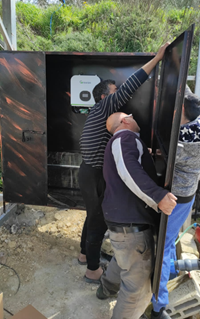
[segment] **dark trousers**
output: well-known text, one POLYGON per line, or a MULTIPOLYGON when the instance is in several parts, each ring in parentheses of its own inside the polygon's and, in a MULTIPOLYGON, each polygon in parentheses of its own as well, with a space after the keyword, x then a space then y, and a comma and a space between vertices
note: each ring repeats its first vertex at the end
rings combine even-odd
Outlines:
POLYGON ((79 184, 80 188, 86 207, 87 216, 83 227, 81 241, 81 253, 86 255, 87 261, 87 268, 91 270, 97 270, 99 267, 100 255, 100 251, 103 238, 105 233, 107 229, 106 223, 105 223, 101 206, 103 199, 105 188, 105 182, 103 178, 103 174, 102 169, 93 168, 93 167, 82 162, 79 172, 79 184))

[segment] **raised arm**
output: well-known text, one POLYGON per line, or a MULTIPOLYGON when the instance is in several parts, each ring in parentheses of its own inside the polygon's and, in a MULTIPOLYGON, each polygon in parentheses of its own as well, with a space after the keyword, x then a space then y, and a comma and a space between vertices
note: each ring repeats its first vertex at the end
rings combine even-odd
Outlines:
POLYGON ((160 60, 162 60, 163 57, 166 49, 167 47, 170 43, 168 42, 166 43, 162 46, 160 48, 158 52, 154 58, 143 66, 142 69, 149 75, 153 69, 157 64, 160 60))
POLYGON ((122 107, 132 98, 132 94, 147 80, 148 76, 153 69, 159 61, 163 58, 166 47, 170 44, 168 42, 160 48, 157 54, 152 60, 145 64, 142 68, 138 70, 129 77, 120 87, 115 93, 109 95, 99 102, 99 107, 101 110, 105 115, 105 117, 107 117, 113 113, 116 112, 122 107))

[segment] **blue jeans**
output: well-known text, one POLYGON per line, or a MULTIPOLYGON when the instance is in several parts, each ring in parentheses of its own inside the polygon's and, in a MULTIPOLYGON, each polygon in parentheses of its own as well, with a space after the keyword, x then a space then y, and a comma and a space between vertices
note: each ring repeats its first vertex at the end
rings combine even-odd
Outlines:
POLYGON ((192 207, 195 197, 188 203, 180 204, 179 204, 175 207, 171 215, 169 216, 168 221, 166 237, 164 254, 162 268, 160 284, 158 297, 158 301, 156 301, 154 294, 152 298, 153 307, 154 311, 159 312, 162 307, 167 307, 165 306, 169 303, 168 296, 167 283, 169 279, 170 273, 170 261, 171 253, 174 251, 175 247, 175 240, 177 239, 179 231, 183 224, 187 218, 192 208, 192 207))

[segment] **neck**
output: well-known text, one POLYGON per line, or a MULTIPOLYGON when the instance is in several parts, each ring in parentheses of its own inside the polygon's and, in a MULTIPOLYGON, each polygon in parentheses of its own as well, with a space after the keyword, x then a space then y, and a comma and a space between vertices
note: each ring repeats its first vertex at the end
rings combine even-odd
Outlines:
POLYGON ((181 120, 181 125, 183 125, 189 122, 190 122, 184 115, 181 120))

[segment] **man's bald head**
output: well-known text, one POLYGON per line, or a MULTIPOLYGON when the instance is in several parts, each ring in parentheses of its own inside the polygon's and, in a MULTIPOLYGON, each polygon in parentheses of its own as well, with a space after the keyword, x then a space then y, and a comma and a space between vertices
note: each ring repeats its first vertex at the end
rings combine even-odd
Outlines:
POLYGON ((112 134, 114 134, 115 130, 119 127, 123 118, 123 117, 127 116, 127 114, 120 112, 116 112, 118 113, 114 113, 108 117, 106 124, 106 127, 108 131, 112 134))
POLYGON ((123 129, 128 129, 134 132, 139 132, 140 130, 140 129, 137 123, 133 118, 132 114, 128 114, 120 112, 118 112, 113 114, 107 119, 106 126, 107 130, 112 134, 113 134, 117 131, 123 129))

